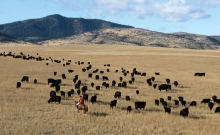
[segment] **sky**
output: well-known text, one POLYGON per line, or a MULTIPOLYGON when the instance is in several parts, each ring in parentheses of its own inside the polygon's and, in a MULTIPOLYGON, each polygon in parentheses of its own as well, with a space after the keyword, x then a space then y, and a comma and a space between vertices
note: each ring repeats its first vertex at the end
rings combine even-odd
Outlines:
POLYGON ((138 28, 146 29, 148 30, 166 33, 181 32, 196 34, 213 36, 216 35, 220 36, 220 0, 0 0, 0 24, 3 24, 30 19, 34 19, 41 18, 46 16, 55 14, 59 14, 66 17, 74 18, 97 19, 108 21, 125 25, 129 25, 138 28))

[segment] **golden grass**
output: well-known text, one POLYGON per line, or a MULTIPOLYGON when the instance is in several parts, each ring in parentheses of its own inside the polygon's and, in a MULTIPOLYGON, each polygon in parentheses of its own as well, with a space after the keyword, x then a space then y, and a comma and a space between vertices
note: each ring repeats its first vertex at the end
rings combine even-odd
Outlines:
MULTIPOLYGON (((105 45, 68 45, 62 46, 58 45, 54 46, 13 45, 5 46, 0 46, 0 52, 11 52, 18 54, 22 52, 36 57, 38 52, 40 57, 46 58, 50 57, 61 60, 66 59, 59 64, 48 61, 24 60, 0 56, 0 70, 1 74, 0 83, 1 100, 0 105, 0 135, 19 134, 32 135, 49 134, 53 135, 68 134, 100 135, 105 134, 113 135, 117 134, 124 135, 149 134, 172 135, 188 134, 195 135, 220 135, 219 120, 219 114, 215 114, 213 109, 211 112, 206 105, 199 103, 204 98, 210 98, 214 95, 220 96, 220 73, 220 55, 219 50, 205 50, 201 51, 197 50, 177 49, 147 47, 133 46, 105 45), (78 114, 74 106, 74 102, 79 96, 75 94, 70 98, 66 97, 62 99, 61 104, 55 103, 48 104, 49 92, 54 89, 47 85, 47 79, 52 78, 61 79, 61 73, 66 73, 67 79, 62 82, 61 90, 66 92, 73 88, 72 78, 77 74, 84 85, 88 85, 89 90, 87 92, 90 99, 91 95, 98 94, 97 99, 98 102, 94 104, 88 103, 89 111, 86 116, 81 112, 78 114), (147 73, 147 77, 135 76, 136 81, 133 85, 128 84, 128 88, 110 87, 108 90, 101 86, 101 91, 96 91, 95 88, 91 88, 90 83, 94 81, 95 85, 101 85, 103 81, 94 79, 94 74, 92 79, 87 77, 87 74, 98 68, 105 71, 105 74, 109 79, 110 84, 113 79, 119 82, 119 77, 124 75, 120 72, 122 67, 131 72, 134 67, 139 71, 147 73), (193 100, 198 102, 198 107, 189 107, 189 117, 185 118, 179 116, 179 112, 183 107, 181 106, 175 107, 173 101, 168 101, 169 105, 173 106, 170 114, 165 114, 163 107, 154 105, 154 99, 165 98, 170 95, 174 99, 178 99, 178 96, 183 96, 188 103, 193 100), (165 83, 165 78, 170 78, 172 83, 176 79, 180 85, 176 88, 172 85, 172 90, 167 92, 156 90, 146 84, 146 79, 153 76, 156 78, 155 83, 165 83), (122 99, 118 100, 117 107, 111 110, 108 103, 115 98, 113 96, 116 91, 122 91, 122 99), (134 109, 134 101, 142 100, 147 102, 146 109, 139 111, 134 109), (25 75, 30 77, 29 83, 23 82, 21 88, 17 89, 15 84, 25 75), (92 69, 83 73, 81 69, 87 66, 87 62, 91 62, 92 69), (206 77, 194 77, 194 72, 206 72, 206 77), (71 65, 63 67, 63 65, 68 59, 72 60, 71 65), (126 109, 128 105, 132 106, 131 114, 127 114, 126 109), (75 62, 79 60, 86 64, 78 66, 75 62), (130 102, 125 101, 126 94, 132 98, 130 102), (160 72, 161 76, 155 76, 153 72, 160 72), (38 84, 32 83, 35 78, 38 80, 38 84), (74 69, 73 73, 68 73, 68 69, 74 69), (138 89, 141 93, 137 96, 135 92, 138 89), (58 72, 58 76, 53 76, 54 71, 58 72), (103 67, 109 63, 112 67, 103 67), (106 72, 107 68, 111 69, 109 73, 106 72), (117 68, 120 73, 114 73, 117 68), (46 67, 46 62, 50 63, 46 67)), ((130 80, 130 73, 127 77, 123 77, 125 81, 130 80)), ((214 110, 215 108, 219 105, 215 105, 214 110)))

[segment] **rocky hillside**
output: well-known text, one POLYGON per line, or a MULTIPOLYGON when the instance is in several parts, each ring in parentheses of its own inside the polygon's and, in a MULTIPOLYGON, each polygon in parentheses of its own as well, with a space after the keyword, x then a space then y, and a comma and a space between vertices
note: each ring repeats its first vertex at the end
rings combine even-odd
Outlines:
MULTIPOLYGON (((151 31, 143 29, 131 28, 116 28, 112 29, 106 29, 88 32, 81 34, 73 36, 68 37, 64 39, 55 40, 49 41, 55 44, 89 44, 93 43, 98 44, 113 44, 126 45, 130 44, 142 46, 156 46, 160 47, 179 48, 200 49, 218 49, 220 46, 220 36, 209 36, 199 35, 184 33, 174 33, 170 34, 151 31)), ((48 41, 44 42, 42 43, 47 43, 48 41)))

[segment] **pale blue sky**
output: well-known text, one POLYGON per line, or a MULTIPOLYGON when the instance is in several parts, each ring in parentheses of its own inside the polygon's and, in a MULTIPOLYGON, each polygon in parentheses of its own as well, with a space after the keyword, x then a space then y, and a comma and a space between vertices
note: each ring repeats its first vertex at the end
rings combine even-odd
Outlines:
POLYGON ((183 32, 206 35, 220 35, 220 0, 0 0, 0 24, 4 24, 23 20, 39 18, 54 14, 59 14, 66 17, 76 18, 95 19, 100 19, 117 23, 122 24, 129 25, 133 26, 137 28, 141 28, 155 31, 167 33, 178 32, 183 32))

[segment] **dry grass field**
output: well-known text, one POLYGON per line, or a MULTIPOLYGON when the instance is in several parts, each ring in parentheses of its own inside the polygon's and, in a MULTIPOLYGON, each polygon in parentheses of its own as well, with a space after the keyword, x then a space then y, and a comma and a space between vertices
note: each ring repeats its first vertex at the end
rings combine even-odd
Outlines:
POLYGON ((27 55, 36 56, 40 56, 44 58, 50 58, 61 60, 60 64, 49 61, 26 60, 0 56, 0 121, 0 135, 41 135, 45 134, 54 135, 101 135, 105 134, 110 135, 220 135, 220 130, 219 126, 220 120, 220 114, 214 113, 215 108, 220 105, 216 104, 211 112, 207 105, 200 103, 203 98, 210 98, 214 95, 220 97, 220 55, 219 50, 199 50, 177 49, 136 46, 110 45, 61 45, 51 46, 13 45, 9 46, 3 45, 0 48, 0 53, 11 51, 16 54, 22 52, 27 55), (89 99, 92 95, 97 94, 97 103, 92 104, 91 102, 86 103, 90 109, 85 116, 81 110, 78 114, 73 102, 79 97, 76 93, 71 97, 62 97, 61 103, 52 103, 48 104, 49 94, 52 89, 47 83, 47 78, 61 79, 62 73, 66 74, 67 79, 62 79, 61 90, 66 92, 73 88, 76 92, 72 79, 78 74, 83 86, 87 84, 89 99), (119 77, 122 76, 126 82, 132 78, 129 73, 125 78, 121 71, 121 67, 131 72, 135 68, 141 72, 147 72, 146 76, 135 75, 135 82, 132 84, 128 84, 127 88, 111 87, 107 89, 100 85, 104 81, 93 79, 96 74, 103 76, 99 73, 93 74, 93 78, 88 78, 88 74, 97 69, 105 71, 103 75, 108 76, 110 85, 112 80, 119 82, 119 77), (192 100, 198 101, 196 107, 189 106, 189 116, 185 118, 179 116, 180 110, 186 107, 180 106, 175 106, 173 100, 177 98, 182 95, 187 102, 187 107, 192 100), (153 76, 156 84, 165 83, 165 78, 170 78, 172 87, 170 91, 160 91, 147 84, 145 80, 153 76), (153 99, 165 98, 171 108, 171 114, 165 113, 162 105, 156 106, 153 99), (122 98, 117 100, 117 106, 112 110, 109 105, 110 101, 114 99, 114 94, 117 90, 122 92, 122 98), (134 101, 146 101, 146 106, 144 110, 135 110, 134 101), (24 75, 29 76, 29 82, 22 82, 21 88, 16 88, 16 84, 24 75), (194 72, 206 72, 206 77, 195 77, 194 72), (90 86, 91 82, 101 86, 100 92, 90 86), (92 64, 92 69, 82 73, 82 69, 88 66, 88 62, 92 64), (127 114, 126 107, 130 105, 132 108, 131 114, 127 114), (72 60, 71 64, 64 67, 63 65, 68 60, 72 60), (132 98, 128 103, 125 99, 126 94, 132 98), (86 63, 79 65, 75 64, 78 60, 86 63), (172 81, 178 81, 179 85, 175 87, 172 81), (166 96, 172 96, 172 100, 168 101, 166 96), (74 73, 68 73, 68 69, 73 69, 74 73), (160 72, 159 76, 155 76, 154 72, 160 72), (134 92, 137 90, 141 91, 139 95, 134 92), (57 76, 53 75, 53 71, 57 71, 57 76), (111 67, 103 66, 106 64, 111 64, 111 67), (38 80, 37 84, 33 83, 34 79, 38 80), (111 72, 105 72, 109 68, 111 72), (116 74, 115 70, 120 70, 116 74), (49 65, 45 66, 48 61, 49 65))

